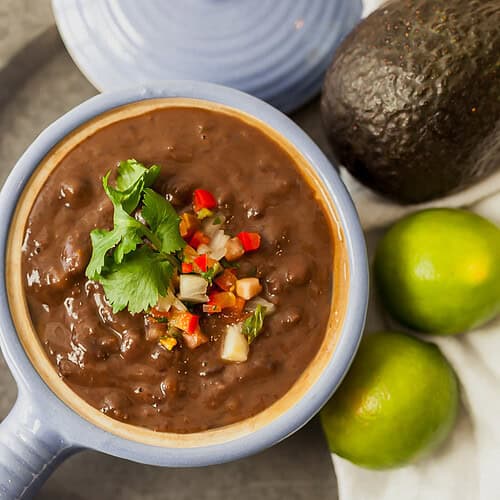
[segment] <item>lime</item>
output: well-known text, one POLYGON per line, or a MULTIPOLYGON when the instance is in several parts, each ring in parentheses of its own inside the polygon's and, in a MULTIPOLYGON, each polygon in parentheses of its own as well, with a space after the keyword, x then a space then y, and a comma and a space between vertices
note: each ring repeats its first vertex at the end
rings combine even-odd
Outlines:
POLYGON ((401 220, 390 229, 380 243, 375 258, 375 281, 383 303, 391 314, 404 325, 419 331, 438 334, 455 334, 480 326, 500 312, 500 229, 480 216, 464 210, 452 209, 430 209, 413 214, 401 220))
POLYGON ((458 384, 452 368, 436 346, 400 333, 385 332, 369 335, 363 339, 353 364, 341 386, 321 412, 321 420, 331 451, 361 466, 378 469, 400 466, 420 458, 442 442, 452 429, 458 409, 458 384))

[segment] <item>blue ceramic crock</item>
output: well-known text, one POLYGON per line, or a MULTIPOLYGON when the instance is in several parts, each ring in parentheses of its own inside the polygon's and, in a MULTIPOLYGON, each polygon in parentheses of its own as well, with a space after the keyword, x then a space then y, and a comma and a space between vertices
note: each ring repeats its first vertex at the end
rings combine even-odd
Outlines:
POLYGON ((368 272, 365 242, 354 206, 336 171, 320 150, 306 134, 287 117, 266 103, 239 91, 208 83, 188 81, 171 81, 131 90, 99 95, 83 103, 53 123, 37 138, 20 159, 9 176, 0 194, 0 211, 5 221, 0 227, 0 281, 1 285, 0 308, 1 348, 18 386, 18 396, 14 408, 0 426, 0 498, 29 498, 63 459, 81 449, 91 449, 142 463, 169 467, 200 466, 231 461, 257 452, 273 445, 296 431, 312 418, 326 402, 338 386, 349 367, 361 338, 366 312, 368 292, 368 272), (171 448, 149 445, 127 439, 105 431, 86 420, 59 399, 45 383, 29 360, 16 333, 8 304, 5 277, 6 246, 10 223, 18 200, 29 178, 39 163, 56 144, 77 127, 106 111, 122 105, 147 99, 170 97, 196 98, 219 103, 247 113, 266 123, 292 143, 315 170, 334 204, 344 233, 350 272, 350 282, 346 314, 337 346, 320 376, 303 397, 285 412, 264 426, 245 436, 210 446, 184 448, 171 448))

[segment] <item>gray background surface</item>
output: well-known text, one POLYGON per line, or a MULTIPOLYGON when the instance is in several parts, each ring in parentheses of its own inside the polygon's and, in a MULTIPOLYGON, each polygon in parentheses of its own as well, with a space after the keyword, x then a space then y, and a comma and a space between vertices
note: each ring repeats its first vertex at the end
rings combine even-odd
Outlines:
MULTIPOLYGON (((38 499, 83 499, 208 500, 230 499, 247 500, 253 499, 268 500, 336 500, 336 483, 330 458, 318 422, 314 420, 291 438, 269 450, 256 456, 230 464, 196 469, 164 469, 140 465, 93 452, 83 452, 70 459, 57 470, 40 492, 38 499)), ((2 183, 18 158, 39 132, 58 117, 97 92, 81 74, 64 49, 55 27, 49 0, 0 0, 0 183, 2 183)), ((329 155, 320 125, 317 99, 292 116, 329 155)), ((16 389, 12 377, 0 356, 0 419, 7 414, 15 399, 16 389)))

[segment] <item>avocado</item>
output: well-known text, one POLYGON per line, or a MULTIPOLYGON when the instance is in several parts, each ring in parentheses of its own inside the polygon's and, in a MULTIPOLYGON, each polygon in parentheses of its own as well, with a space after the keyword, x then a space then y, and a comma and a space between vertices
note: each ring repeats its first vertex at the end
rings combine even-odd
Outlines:
POLYGON ((324 82, 321 104, 323 122, 335 156, 356 178, 369 187, 401 203, 414 203, 426 201, 463 189, 487 176, 500 166, 500 0, 395 0, 385 4, 360 23, 337 50, 324 82))

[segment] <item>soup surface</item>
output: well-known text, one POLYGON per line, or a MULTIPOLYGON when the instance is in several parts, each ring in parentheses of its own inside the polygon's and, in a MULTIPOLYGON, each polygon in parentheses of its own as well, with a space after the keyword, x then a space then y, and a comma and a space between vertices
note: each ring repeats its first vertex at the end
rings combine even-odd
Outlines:
POLYGON ((159 109, 109 124, 81 142, 62 159, 36 198, 26 225, 23 249, 23 281, 33 324, 50 360, 64 381, 89 404, 118 420, 159 431, 189 433, 230 424, 260 412, 285 394, 314 358, 325 335, 332 299, 333 240, 330 225, 311 187, 300 174, 293 159, 278 143, 254 126, 226 113, 195 107, 176 107, 159 109), (170 202, 179 214, 192 210, 193 191, 203 189, 214 195, 224 232, 233 236, 243 231, 261 236, 260 248, 243 254, 232 271, 238 278, 257 277, 262 288, 259 296, 273 305, 274 313, 265 316, 262 332, 250 345, 246 362, 227 361, 221 357, 224 334, 235 317, 223 313, 201 314, 199 326, 209 340, 193 349, 181 341, 170 350, 148 333, 148 316, 123 310, 114 314, 101 284, 88 279, 84 274, 93 250, 89 234, 95 228, 113 228, 113 206, 103 189, 102 178, 110 169, 115 177, 118 162, 133 157, 145 165, 158 164, 162 169, 152 188, 170 202))

